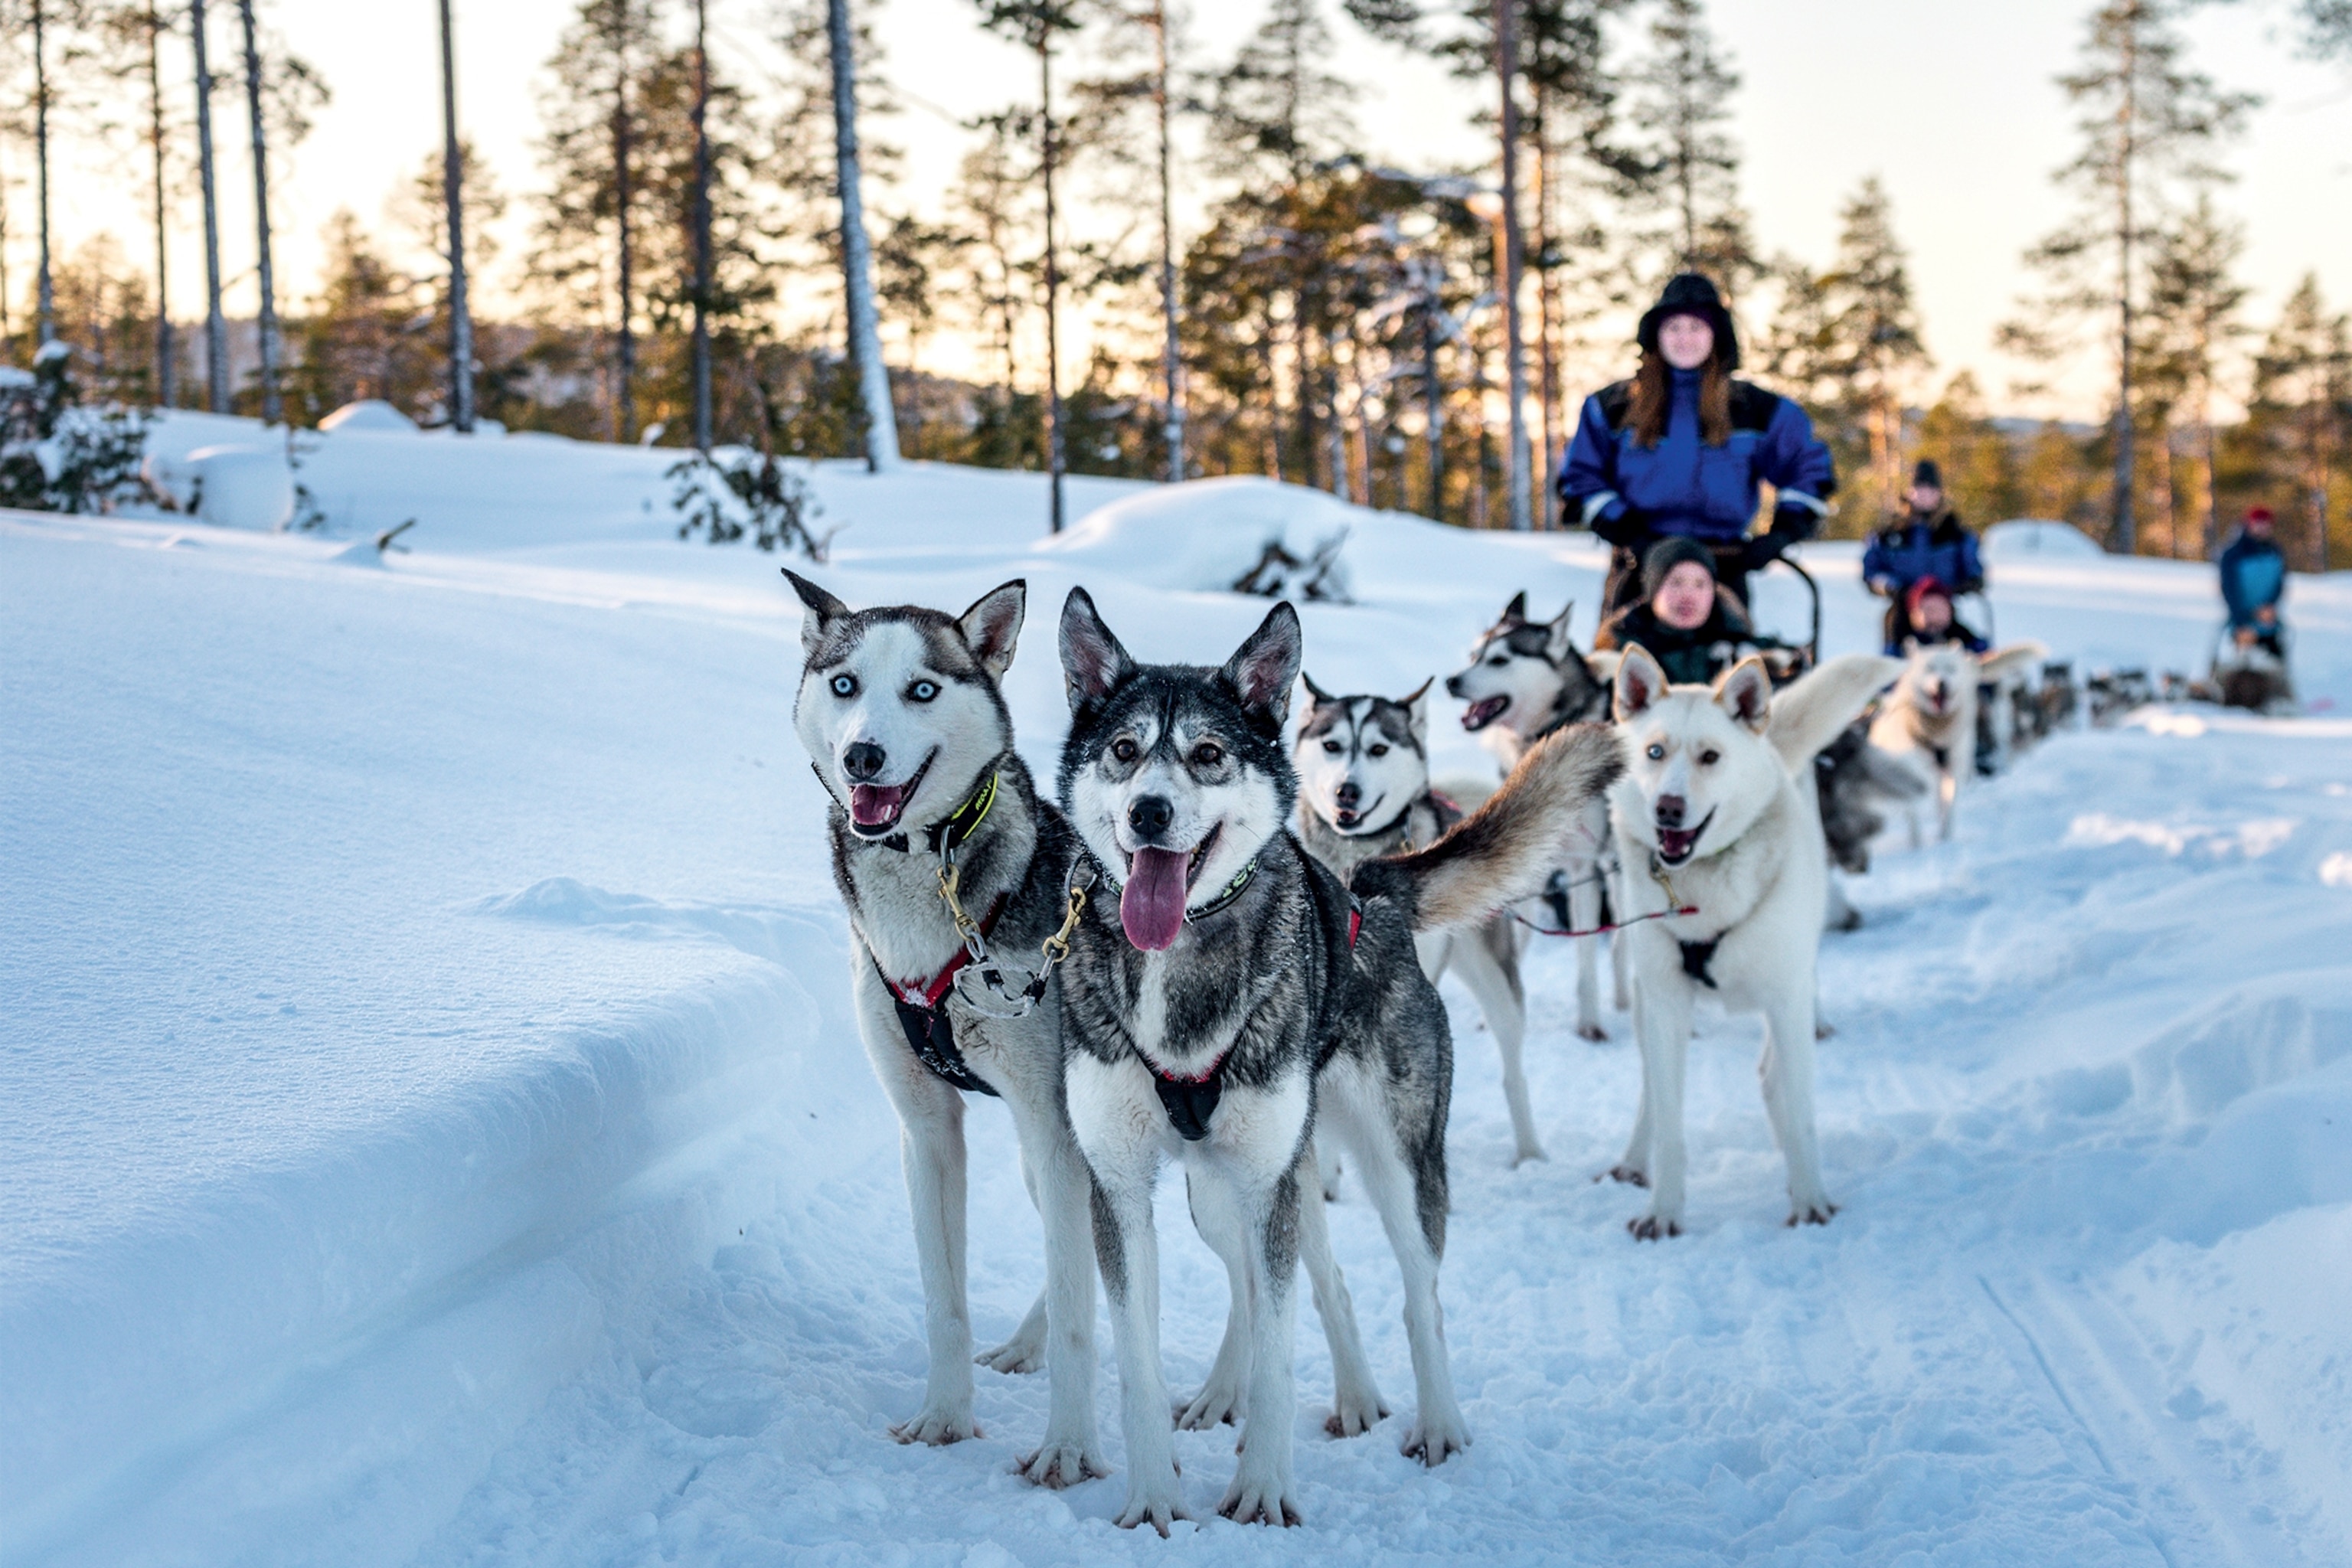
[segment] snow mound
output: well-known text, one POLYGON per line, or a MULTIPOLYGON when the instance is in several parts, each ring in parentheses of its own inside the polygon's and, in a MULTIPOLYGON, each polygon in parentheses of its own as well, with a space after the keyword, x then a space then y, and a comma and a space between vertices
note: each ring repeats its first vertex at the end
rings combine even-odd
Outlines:
POLYGON ((1340 531, 1360 525, 1369 514, 1327 493, 1257 477, 1222 477, 1157 488, 1100 506, 1058 537, 1043 542, 1036 548, 1075 570, 1104 572, 1172 591, 1230 592, 1237 581, 1260 564, 1269 544, 1276 544, 1303 562, 1340 531))
POLYGON ((295 498, 292 473, 284 452, 274 446, 227 444, 201 447, 190 453, 165 478, 164 488, 176 495, 184 495, 203 521, 219 527, 261 531, 281 531, 292 518, 295 498))
POLYGON ((1983 535, 1984 554, 1992 561, 2098 559, 2105 553, 2101 546, 2074 526, 2062 521, 2041 520, 2013 520, 1991 525, 1983 535))
POLYGON ((414 433, 419 428, 415 421, 389 402, 379 399, 363 399, 345 404, 319 421, 318 428, 323 431, 346 431, 414 433))

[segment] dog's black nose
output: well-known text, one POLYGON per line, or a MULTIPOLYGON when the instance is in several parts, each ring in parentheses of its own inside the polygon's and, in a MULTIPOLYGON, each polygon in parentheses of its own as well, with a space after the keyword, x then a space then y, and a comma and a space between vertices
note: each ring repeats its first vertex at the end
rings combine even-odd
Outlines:
POLYGON ((1686 802, 1679 795, 1666 795, 1658 796, 1654 804, 1654 814, 1657 824, 1664 827, 1679 829, 1684 820, 1686 802))
POLYGON ((850 744, 842 754, 842 769, 852 780, 862 783, 871 781, 882 772, 887 763, 887 755, 881 745, 863 741, 850 744))
POLYGON ((1361 789, 1358 784, 1351 780, 1340 784, 1336 792, 1336 804, 1341 807, 1351 809, 1359 804, 1361 795, 1361 789))
POLYGON ((1461 688, 1461 677, 1456 675, 1446 678, 1444 685, 1448 695, 1458 700, 1465 696, 1461 688))
POLYGON ((1163 797, 1143 796, 1131 802, 1128 813, 1129 825, 1138 836, 1147 841, 1153 840, 1165 834, 1172 822, 1174 813, 1171 803, 1163 797))

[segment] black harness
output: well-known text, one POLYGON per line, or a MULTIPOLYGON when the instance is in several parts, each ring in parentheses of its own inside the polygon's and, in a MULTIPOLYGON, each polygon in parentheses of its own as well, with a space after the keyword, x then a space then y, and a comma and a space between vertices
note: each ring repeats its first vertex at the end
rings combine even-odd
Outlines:
MULTIPOLYGON (((1209 1123, 1221 1100, 1225 1056, 1222 1056, 1199 1076, 1181 1079, 1163 1072, 1147 1058, 1143 1058, 1172 1129, 1187 1142, 1202 1141, 1209 1135, 1209 1123)), ((1230 904, 1244 888, 1255 867, 1254 861, 1223 896, 1198 913, 1204 916, 1230 904)), ((1350 891, 1348 938, 1350 952, 1355 948, 1363 923, 1360 901, 1350 891)))
POLYGON ((1710 972, 1711 962, 1722 938, 1718 937, 1704 942, 1679 942, 1683 972, 1688 976, 1712 989, 1719 989, 1710 972))
MULTIPOLYGON (((952 1025, 942 1003, 957 974, 971 959, 971 949, 961 946, 926 985, 902 985, 882 971, 877 958, 874 966, 891 995, 897 1018, 915 1057, 929 1072, 956 1089, 1000 1097, 997 1089, 972 1073, 954 1037, 952 1025)), ((967 841, 987 815, 997 795, 998 777, 992 763, 987 776, 975 794, 948 817, 924 830, 931 851, 945 854, 967 841)), ((1000 892, 978 927, 983 939, 991 933, 1007 904, 1008 894, 1000 892)), ((904 833, 872 842, 905 854, 910 847, 904 833)))

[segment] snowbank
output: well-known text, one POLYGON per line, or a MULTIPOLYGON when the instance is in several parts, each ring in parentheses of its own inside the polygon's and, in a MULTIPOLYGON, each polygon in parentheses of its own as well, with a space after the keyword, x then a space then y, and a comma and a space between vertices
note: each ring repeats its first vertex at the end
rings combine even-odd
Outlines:
POLYGON ((1988 561, 2004 563, 2045 559, 2096 559, 2106 553, 2099 544, 2073 525, 2061 521, 2039 520, 2017 520, 1994 523, 1982 534, 1982 550, 1988 561))

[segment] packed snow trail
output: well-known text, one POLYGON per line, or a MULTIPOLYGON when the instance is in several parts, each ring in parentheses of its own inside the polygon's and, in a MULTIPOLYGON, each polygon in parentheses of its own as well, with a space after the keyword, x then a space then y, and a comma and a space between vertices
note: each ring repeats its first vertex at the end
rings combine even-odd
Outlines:
MULTIPOLYGON (((1891 847, 1853 890, 1870 924, 1824 946, 1821 1123, 1836 1222, 1791 1234, 1753 1071, 1755 1026, 1704 1016, 1690 1081, 1691 1235, 1639 1247, 1622 1230, 1641 1194, 1591 1179, 1622 1147, 1638 1075, 1622 1014, 1601 1047, 1573 1038, 1570 955, 1549 943, 1530 956, 1528 1075, 1549 1161, 1515 1170, 1491 1045, 1458 988, 1446 1325, 1475 1447, 1433 1473, 1395 1454, 1398 1422, 1343 1444, 1320 1433, 1329 1368, 1310 1311, 1299 1328, 1301 1531, 1244 1530, 1211 1517, 1233 1466, 1231 1431, 1178 1436, 1193 1526, 1171 1543, 1112 1529, 1121 1478, 1046 1495, 1008 1473, 1044 1425, 1043 1380, 979 1373, 982 1439, 943 1450, 899 1448, 885 1429, 919 1401, 922 1306, 891 1118, 847 1023, 844 931, 823 858, 819 794, 788 731, 799 621, 768 556, 677 543, 628 486, 660 494, 658 455, 506 443, 542 510, 438 518, 412 557, 180 526, 0 518, 0 1138, 10 1198, 0 1229, 0 1560, 14 1563, 1239 1563, 1329 1556, 1558 1562, 2339 1563, 2352 1560, 2352 722, 2152 710, 2121 731, 2062 735, 1962 802, 1958 841, 1918 854, 1891 847), (562 508, 605 518, 564 538, 562 508)), ((1264 606, 1205 590, 1256 521, 1171 560, 1153 536, 1256 507, 1314 536, 1339 509, 1299 492, 1211 487, 1189 521, 1120 510, 1035 548, 1036 479, 917 467, 905 488, 827 468, 819 493, 852 528, 822 578, 850 600, 961 604, 1020 574, 1038 612, 1084 580, 1141 658, 1222 658, 1264 606)), ((1591 604, 1600 560, 1581 540, 1476 538, 1356 511, 1348 554, 1360 608, 1306 607, 1309 668, 1323 683, 1402 691, 1446 668, 1513 589, 1591 604)), ((1995 561, 2000 629, 2096 663, 2193 666, 2214 618, 2210 574, 2156 563, 1995 561)), ((972 1297, 981 1342, 1011 1330, 1042 1279, 1041 1246, 1000 1107, 972 1104, 972 1297)), ((1226 1285, 1168 1184, 1160 1214, 1171 1384, 1198 1383, 1221 1331, 1226 1285)), ((1331 1218, 1374 1364, 1392 1405, 1412 1393, 1394 1267, 1370 1209, 1349 1185, 1331 1218)), ((2305 695, 2352 694, 2352 583, 2295 584, 2305 695)), ((1010 691, 1027 757, 1048 766, 1064 721, 1048 616, 1034 613, 1010 691)), ((1874 617, 1843 548, 1814 548, 1831 648, 1860 646, 1874 617)), ((1482 762, 1440 711, 1439 772, 1482 762)), ((1785 582, 1762 595, 1767 623, 1792 624, 1785 582)), ((1119 1460, 1105 1332, 1104 1428, 1119 1460)), ((430 438, 379 437, 405 464, 430 438)))

